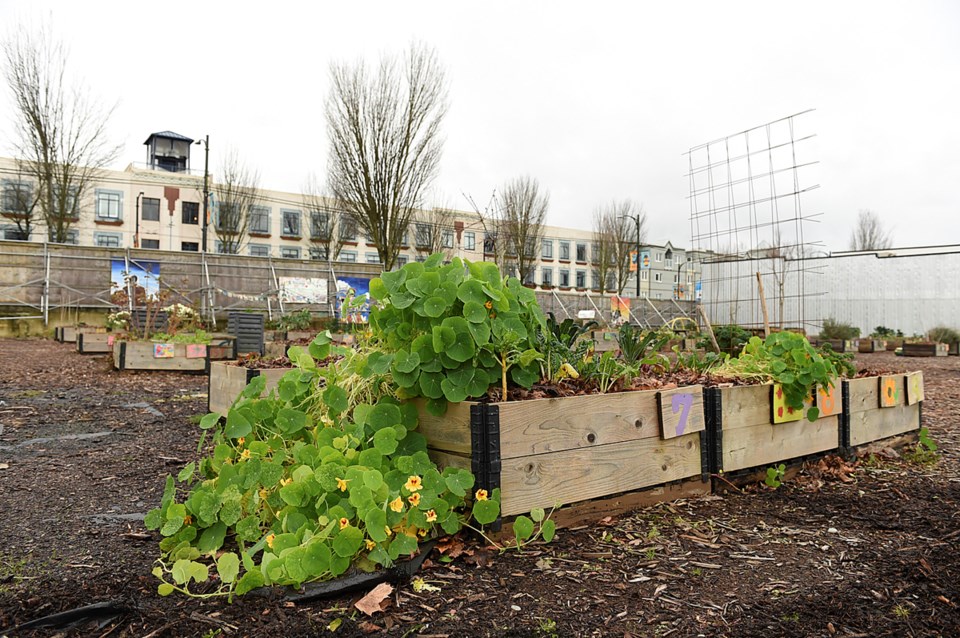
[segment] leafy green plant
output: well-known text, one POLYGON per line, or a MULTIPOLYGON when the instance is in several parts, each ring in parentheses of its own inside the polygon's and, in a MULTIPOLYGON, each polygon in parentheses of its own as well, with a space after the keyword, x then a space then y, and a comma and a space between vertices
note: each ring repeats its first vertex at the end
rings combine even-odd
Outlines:
POLYGON ((580 324, 570 318, 566 318, 561 322, 557 322, 553 312, 548 312, 546 318, 546 327, 549 332, 553 334, 557 341, 568 349, 572 349, 577 341, 583 336, 587 334, 593 329, 598 328, 599 324, 595 321, 590 321, 580 324))
POLYGON ((703 354, 692 352, 688 353, 681 350, 680 346, 674 346, 673 349, 676 359, 673 367, 673 371, 688 370, 703 374, 724 363, 730 356, 726 354, 720 354, 713 352, 707 352, 703 354))
POLYGON ((960 332, 952 328, 944 326, 937 326, 928 331, 927 336, 932 342, 944 343, 951 344, 960 342, 960 332))
POLYGON ((622 358, 628 363, 651 363, 661 364, 664 362, 654 356, 666 345, 674 335, 670 331, 645 331, 629 324, 620 325, 618 336, 618 342, 622 358))
POLYGON ((151 337, 153 341, 165 343, 209 344, 212 340, 211 335, 202 329, 198 329, 194 332, 170 334, 165 332, 154 333, 151 337))
MULTIPOLYGON (((714 336, 722 353, 727 353, 734 356, 739 353, 743 346, 747 343, 751 336, 749 332, 743 328, 735 324, 727 324, 714 327, 714 336)), ((713 347, 708 335, 703 335, 697 345, 697 347, 709 350, 713 347)))
POLYGON ((902 330, 895 330, 882 326, 877 326, 870 335, 873 338, 883 339, 899 337, 902 338, 904 335, 902 330))
POLYGON ((551 518, 553 509, 549 514, 542 508, 533 508, 529 517, 522 515, 516 517, 513 524, 514 542, 517 550, 522 550, 523 546, 527 545, 541 538, 546 542, 552 541, 555 536, 556 530, 555 522, 551 518))
POLYGON ((429 257, 424 263, 413 262, 371 281, 370 293, 382 306, 370 316, 371 344, 380 351, 372 365, 392 376, 404 398, 423 397, 428 399, 427 407, 433 414, 443 414, 446 404, 484 396, 492 384, 501 385, 502 400, 507 400, 506 386, 511 382, 528 389, 540 379, 542 354, 537 348, 537 332, 546 330, 546 322, 533 291, 525 287, 514 277, 503 278, 494 263, 468 262, 456 258, 444 266, 440 254, 429 257))
MULTIPOLYGON (((762 341, 759 337, 752 337, 744 347, 740 356, 729 360, 713 370, 716 375, 775 382, 782 386, 786 406, 798 410, 805 410, 804 403, 817 386, 833 387, 839 376, 852 376, 856 373, 851 362, 852 356, 835 353, 828 349, 822 350, 815 348, 800 334, 789 332, 775 332, 762 341)), ((819 416, 819 409, 811 406, 807 411, 807 419, 815 422, 819 416)))
POLYGON ((832 318, 826 318, 823 322, 819 335, 821 339, 840 339, 845 340, 850 339, 854 339, 860 336, 860 329, 847 323, 840 322, 832 318))
POLYGON ((312 321, 312 315, 309 309, 304 308, 300 310, 283 315, 278 322, 277 329, 303 331, 310 329, 312 321))
POLYGON ((767 469, 764 483, 769 487, 773 489, 779 488, 782 484, 786 470, 785 464, 779 464, 778 466, 774 466, 767 469))
POLYGON ((933 465, 938 461, 939 455, 937 454, 938 446, 934 440, 929 436, 929 432, 927 428, 920 428, 918 435, 918 442, 915 449, 905 454, 904 457, 910 462, 922 465, 933 465))

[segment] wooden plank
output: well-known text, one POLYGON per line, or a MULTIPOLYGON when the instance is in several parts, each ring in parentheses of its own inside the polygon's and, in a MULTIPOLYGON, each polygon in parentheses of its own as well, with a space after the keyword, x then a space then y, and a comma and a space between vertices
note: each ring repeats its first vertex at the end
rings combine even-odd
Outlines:
POLYGON ((471 443, 470 408, 473 402, 467 402, 448 404, 447 412, 439 417, 432 415, 427 411, 423 400, 417 400, 416 404, 418 408, 419 416, 418 431, 426 437, 430 447, 443 451, 469 456, 472 450, 471 443))
POLYGON ((659 412, 656 399, 657 391, 640 391, 597 395, 590 395, 500 403, 501 458, 508 459, 559 451, 603 446, 614 443, 660 437, 659 412))
POLYGON ((914 447, 919 442, 918 430, 913 430, 906 433, 871 442, 865 443, 857 447, 855 451, 857 455, 867 455, 886 452, 889 450, 897 450, 914 447))
POLYGON ((905 403, 904 375, 883 375, 879 377, 879 406, 883 408, 891 408, 905 403))
POLYGON ((865 377, 863 378, 848 380, 850 412, 852 414, 874 409, 879 406, 879 377, 865 377))
POLYGON ((771 424, 771 384, 721 388, 722 420, 724 432, 743 427, 749 427, 760 424, 771 424))
POLYGON ((116 369, 170 371, 201 372, 206 369, 206 359, 187 359, 186 354, 186 344, 178 343, 173 344, 174 358, 158 358, 154 356, 156 343, 148 342, 138 342, 130 341, 126 342, 116 341, 114 345, 114 357, 116 369), (126 343, 126 350, 122 368, 120 364, 120 343, 126 343))
POLYGON ((666 439, 701 431, 705 429, 705 423, 702 386, 697 385, 667 390, 658 392, 658 402, 661 427, 661 438, 666 439))
POLYGON ((915 371, 905 375, 904 383, 906 391, 906 400, 908 406, 924 400, 924 388, 923 375, 922 371, 915 371))
POLYGON ((81 333, 77 335, 76 350, 82 354, 101 354, 113 352, 113 344, 118 335, 105 333, 81 333))
POLYGON ((225 416, 230 407, 246 386, 247 369, 222 362, 212 362, 210 366, 210 378, 208 392, 208 411, 215 412, 225 416))
POLYGON ((441 471, 445 468, 448 467, 470 470, 472 469, 470 457, 450 453, 438 450, 428 449, 428 453, 430 457, 438 466, 441 471))
POLYGON ((727 430, 727 420, 723 422, 722 437, 722 465, 725 472, 765 465, 815 453, 828 451, 837 448, 839 439, 839 418, 835 416, 820 419, 812 423, 805 419, 793 422, 777 424, 765 423, 727 430))
POLYGON ((700 434, 691 434, 663 441, 656 436, 586 448, 577 448, 546 454, 540 454, 503 460, 501 476, 502 499, 501 508, 504 516, 524 513, 535 507, 551 508, 559 504, 567 504, 657 485, 695 476, 701 474, 700 434))
POLYGON ((920 425, 920 404, 909 405, 901 404, 891 408, 866 410, 850 414, 850 446, 855 446, 919 429, 920 425))

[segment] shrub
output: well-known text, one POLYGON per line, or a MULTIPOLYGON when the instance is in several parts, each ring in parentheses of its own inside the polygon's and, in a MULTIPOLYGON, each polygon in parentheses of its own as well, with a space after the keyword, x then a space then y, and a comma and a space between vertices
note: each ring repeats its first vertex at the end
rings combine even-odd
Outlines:
POLYGON ((832 318, 828 318, 823 321, 823 325, 819 335, 821 339, 853 339, 860 336, 860 329, 847 323, 840 322, 832 318))
POLYGON ((932 342, 946 343, 950 344, 960 342, 960 332, 952 328, 944 326, 937 326, 929 331, 927 335, 932 342))
MULTIPOLYGON (((722 352, 734 355, 738 354, 749 340, 751 335, 748 331, 735 324, 719 325, 714 330, 714 335, 722 352)), ((697 344, 698 347, 708 349, 713 348, 708 335, 705 335, 697 344)))

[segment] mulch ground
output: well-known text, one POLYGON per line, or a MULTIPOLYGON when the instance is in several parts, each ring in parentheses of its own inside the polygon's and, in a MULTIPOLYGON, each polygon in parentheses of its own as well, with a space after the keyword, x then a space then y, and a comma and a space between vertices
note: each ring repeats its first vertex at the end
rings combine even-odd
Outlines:
POLYGON ((198 430, 192 418, 205 412, 206 377, 167 373, 112 372, 106 358, 78 355, 69 344, 31 340, 1 340, 0 355, 0 635, 165 636, 765 636, 960 636, 960 428, 960 358, 899 359, 887 354, 861 355, 859 362, 880 369, 923 369, 926 383, 925 424, 940 447, 941 458, 933 465, 914 455, 847 462, 835 457, 812 465, 775 490, 759 487, 659 505, 560 532, 553 543, 500 553, 470 540, 447 549, 458 556, 445 563, 434 550, 419 575, 438 592, 399 586, 382 612, 367 617, 353 606, 363 593, 302 604, 249 596, 232 602, 158 597, 150 571, 158 553, 157 538, 143 528, 141 516, 159 502, 165 476, 197 457, 198 430), (72 628, 17 630, 21 623, 95 603, 113 603, 98 619, 84 619, 72 628))

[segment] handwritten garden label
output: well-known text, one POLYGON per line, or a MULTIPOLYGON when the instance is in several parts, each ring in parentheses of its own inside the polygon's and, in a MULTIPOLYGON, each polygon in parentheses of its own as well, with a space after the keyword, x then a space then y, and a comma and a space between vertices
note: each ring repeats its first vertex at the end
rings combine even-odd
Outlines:
POLYGON ((154 358, 174 358, 174 343, 166 344, 158 343, 154 345, 154 358))
POLYGON ((704 430, 705 424, 701 386, 691 386, 658 392, 662 439, 669 439, 704 430))
POLYGON ((190 359, 193 358, 202 358, 206 357, 207 350, 207 346, 204 344, 186 344, 186 358, 190 359))
POLYGON ((837 397, 838 392, 836 383, 834 386, 827 388, 820 386, 817 389, 816 403, 821 417, 836 415, 839 407, 837 397))
POLYGON ((907 404, 912 405, 925 399, 924 395, 923 374, 921 370, 907 374, 905 377, 905 382, 907 398, 907 404))
POLYGON ((890 407, 894 407, 902 403, 902 385, 898 388, 898 377, 894 376, 882 376, 879 378, 880 388, 880 407, 886 408, 890 407))

